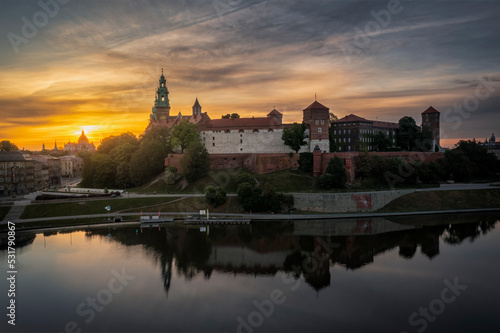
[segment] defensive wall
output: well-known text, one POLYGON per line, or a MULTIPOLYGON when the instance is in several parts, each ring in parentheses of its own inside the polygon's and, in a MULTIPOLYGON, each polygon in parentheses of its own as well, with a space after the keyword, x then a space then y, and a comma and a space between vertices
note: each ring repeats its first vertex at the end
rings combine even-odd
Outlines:
POLYGON ((365 192, 333 193, 293 193, 295 201, 295 208, 301 211, 310 212, 330 213, 361 212, 373 212, 383 207, 392 201, 404 195, 414 193, 416 190, 401 190, 365 192))
MULTIPOLYGON (((278 153, 276 154, 210 154, 210 168, 215 170, 219 169, 230 169, 240 167, 247 169, 257 174, 262 174, 289 169, 298 169, 299 154, 278 153)), ((314 175, 317 176, 325 173, 329 160, 336 156, 343 160, 348 174, 348 180, 352 182, 359 164, 359 152, 350 152, 348 153, 314 153, 314 175)), ((421 160, 426 163, 433 162, 444 156, 444 153, 428 152, 377 152, 368 154, 373 155, 377 155, 386 158, 401 158, 406 161, 421 160)), ((165 166, 171 166, 176 167, 179 173, 183 172, 181 161, 183 154, 170 154, 165 161, 165 166)))

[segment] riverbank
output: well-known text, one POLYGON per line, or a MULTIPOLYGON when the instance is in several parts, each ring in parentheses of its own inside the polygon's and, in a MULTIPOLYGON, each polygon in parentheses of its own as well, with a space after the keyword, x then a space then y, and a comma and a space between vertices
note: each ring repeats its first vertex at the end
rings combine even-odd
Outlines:
MULTIPOLYGON (((428 214, 456 214, 486 211, 500 211, 500 188, 495 189, 443 191, 420 191, 402 196, 392 201, 384 207, 376 211, 368 212, 338 213, 319 213, 297 212, 293 214, 248 214, 243 211, 236 197, 228 197, 228 201, 215 209, 209 208, 211 216, 236 216, 248 218, 254 221, 271 220, 324 219, 358 218, 399 216, 410 216, 428 214)), ((103 201, 88 203, 82 206, 78 203, 36 204, 27 206, 27 213, 22 218, 15 221, 19 227, 28 229, 39 228, 53 228, 76 225, 95 225, 111 223, 116 216, 122 221, 138 221, 140 212, 161 212, 175 217, 180 220, 184 219, 186 215, 207 207, 203 197, 196 197, 156 198, 150 201, 131 199, 123 199, 113 200, 113 207, 120 208, 107 214, 98 214, 99 210, 104 211, 103 201), (40 213, 46 215, 49 211, 51 216, 44 216, 40 213), (96 208, 90 211, 89 207, 96 208), (147 202, 151 205, 144 206, 147 202)), ((5 230, 5 225, 0 226, 0 231, 5 230)))

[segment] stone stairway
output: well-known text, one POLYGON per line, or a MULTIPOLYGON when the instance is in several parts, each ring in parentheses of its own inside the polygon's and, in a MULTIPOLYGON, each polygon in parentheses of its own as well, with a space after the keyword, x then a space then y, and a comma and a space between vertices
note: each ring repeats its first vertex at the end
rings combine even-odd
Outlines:
POLYGON ((2 222, 2 223, 6 223, 9 221, 13 221, 18 220, 24 211, 27 205, 28 205, 32 202, 28 200, 24 200, 22 201, 15 201, 14 204, 9 211, 2 222))

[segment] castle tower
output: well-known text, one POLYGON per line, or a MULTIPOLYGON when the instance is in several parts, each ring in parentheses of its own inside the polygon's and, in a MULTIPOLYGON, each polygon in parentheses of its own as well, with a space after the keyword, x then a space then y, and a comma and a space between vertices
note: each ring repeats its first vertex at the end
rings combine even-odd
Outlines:
POLYGON ((169 92, 166 86, 166 80, 162 70, 162 74, 159 80, 159 86, 156 93, 154 106, 152 110, 151 120, 163 120, 169 118, 170 107, 169 100, 168 96, 169 92))
POLYGON ((283 114, 279 112, 275 107, 267 116, 269 118, 271 118, 275 120, 277 124, 281 125, 282 123, 283 114))
POLYGON ((202 112, 202 108, 197 98, 192 108, 193 116, 200 115, 201 115, 202 112))
POLYGON ((440 147, 440 112, 431 106, 421 114, 422 118, 422 126, 426 126, 432 131, 433 135, 433 148, 436 146, 440 147))
POLYGON ((317 145, 321 152, 330 152, 329 137, 329 108, 316 101, 303 110, 303 122, 308 125, 309 131, 309 152, 313 152, 313 150, 317 145))

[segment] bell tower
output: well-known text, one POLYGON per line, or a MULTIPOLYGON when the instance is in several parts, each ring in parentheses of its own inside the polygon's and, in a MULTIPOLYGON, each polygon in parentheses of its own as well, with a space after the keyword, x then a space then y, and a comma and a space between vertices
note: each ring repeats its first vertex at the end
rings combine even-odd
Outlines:
POLYGON ((201 115, 202 111, 202 108, 197 98, 192 108, 192 112, 193 116, 200 115, 201 115))
POLYGON ((152 112, 155 120, 160 120, 167 119, 169 116, 170 108, 171 110, 168 96, 169 92, 166 86, 166 81, 165 77, 163 73, 163 67, 162 70, 162 74, 159 80, 159 85, 156 94, 155 99, 155 103, 152 112))

